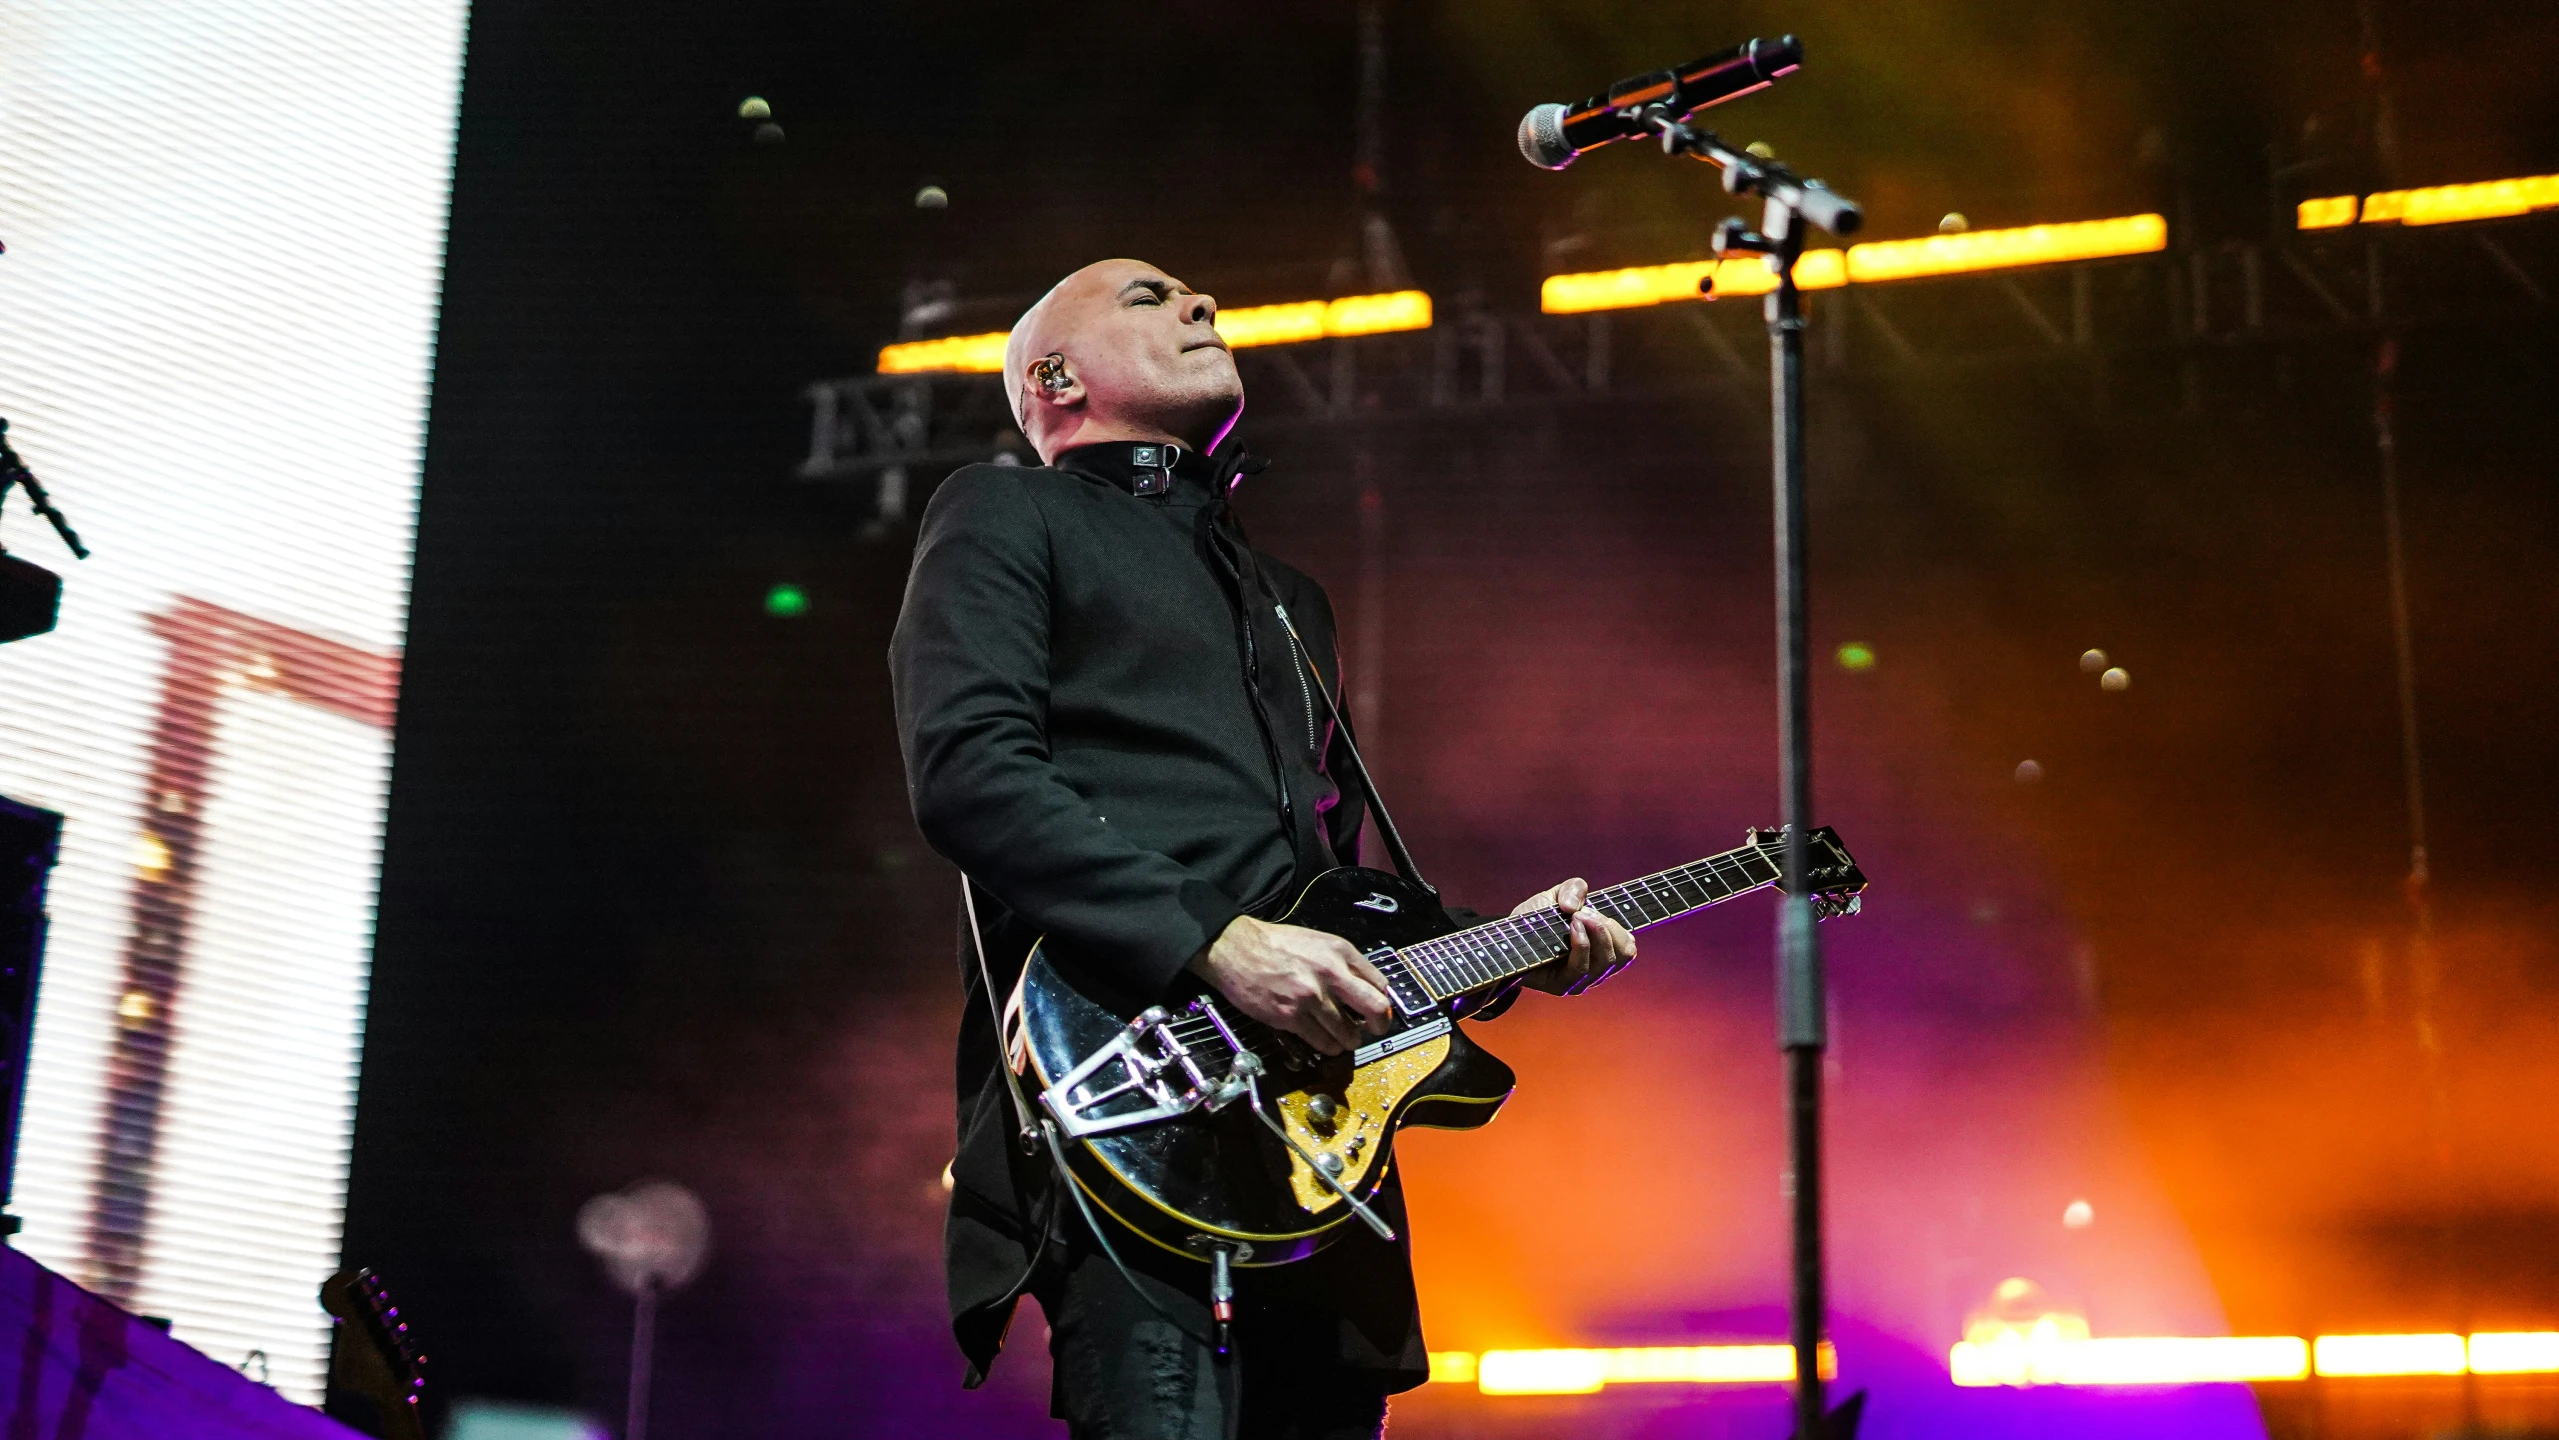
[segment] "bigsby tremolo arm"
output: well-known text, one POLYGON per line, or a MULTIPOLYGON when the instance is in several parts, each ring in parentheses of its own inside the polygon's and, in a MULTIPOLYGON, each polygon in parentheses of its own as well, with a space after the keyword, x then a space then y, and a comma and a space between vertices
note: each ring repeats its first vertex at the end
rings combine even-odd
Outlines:
POLYGON ((1250 1055, 1213 1004, 1203 998, 1186 1007, 1187 1016, 1206 1019, 1235 1061, 1222 1076, 1212 1074, 1202 1054, 1176 1032, 1177 1017, 1161 1007, 1150 1007, 1040 1094, 1040 1103, 1069 1137, 1078 1138, 1134 1128, 1173 1119, 1199 1109, 1220 1110, 1248 1093, 1249 1081, 1242 1064, 1250 1055), (1105 1109, 1123 1101, 1133 1102, 1133 1108, 1105 1109))

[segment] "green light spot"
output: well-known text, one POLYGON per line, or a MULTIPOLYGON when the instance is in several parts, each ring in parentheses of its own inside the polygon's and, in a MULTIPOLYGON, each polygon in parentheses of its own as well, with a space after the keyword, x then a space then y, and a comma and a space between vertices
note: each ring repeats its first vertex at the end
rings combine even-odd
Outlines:
POLYGON ((774 585, 765 596, 764 609, 768 615, 779 618, 794 618, 805 614, 809 607, 809 600, 805 591, 796 585, 783 583, 774 585))
POLYGON ((1837 662, 1843 669, 1855 672, 1871 669, 1876 663, 1876 654, 1869 645, 1859 642, 1850 642, 1840 646, 1836 654, 1837 662))

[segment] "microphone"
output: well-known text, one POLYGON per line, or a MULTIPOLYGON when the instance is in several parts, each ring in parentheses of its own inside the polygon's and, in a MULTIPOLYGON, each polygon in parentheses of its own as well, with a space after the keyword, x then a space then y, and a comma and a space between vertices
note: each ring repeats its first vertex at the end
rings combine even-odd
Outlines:
POLYGON ((1582 152, 1614 141, 1647 134, 1645 126, 1622 112, 1654 105, 1664 106, 1674 120, 1763 88, 1800 67, 1803 49, 1797 37, 1787 35, 1768 40, 1758 39, 1683 65, 1626 79, 1572 107, 1550 102, 1531 109, 1520 123, 1517 139, 1523 157, 1541 168, 1561 170, 1582 152))

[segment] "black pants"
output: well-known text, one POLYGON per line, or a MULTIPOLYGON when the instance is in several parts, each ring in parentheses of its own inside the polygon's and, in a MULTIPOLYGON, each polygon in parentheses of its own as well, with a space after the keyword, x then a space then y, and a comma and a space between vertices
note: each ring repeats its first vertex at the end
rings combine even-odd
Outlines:
POLYGON ((1382 1430, 1393 1372, 1356 1368, 1341 1360, 1342 1312, 1323 1271, 1333 1256, 1272 1270, 1237 1270, 1238 1305, 1228 1357, 1213 1352, 1214 1325, 1206 1297, 1206 1266, 1158 1253, 1146 1242, 1129 1235, 1117 1242, 1135 1280, 1165 1313, 1153 1309, 1099 1250, 1087 1243, 1064 1247, 1033 1290, 1050 1320, 1054 1414, 1067 1421, 1072 1440, 1375 1440, 1382 1430))

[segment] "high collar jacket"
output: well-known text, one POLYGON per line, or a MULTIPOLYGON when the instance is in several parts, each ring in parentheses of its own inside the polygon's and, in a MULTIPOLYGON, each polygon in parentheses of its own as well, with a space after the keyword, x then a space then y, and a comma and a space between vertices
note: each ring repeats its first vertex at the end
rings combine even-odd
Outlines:
MULTIPOLYGON (((1339 695, 1333 610, 1315 581, 1249 546, 1224 503, 1226 468, 1192 454, 1168 471, 1132 463, 1140 447, 1114 443, 1067 452, 1054 467, 966 466, 941 484, 924 514, 889 663, 914 815, 927 842, 971 878, 995 994, 1008 994, 1034 942, 1097 999, 1130 1012, 1168 997, 1185 966, 1241 914, 1282 910, 1309 878, 1354 859, 1366 798, 1315 683, 1339 695)), ((1015 1124, 997 1066, 994 1028, 964 926, 961 965, 968 994, 957 1056, 961 1132, 949 1249, 955 1329, 980 1374, 998 1346, 1042 1176, 1008 1142, 1015 1124)), ((1353 1347, 1352 1362, 1399 1370, 1421 1363, 1418 1324, 1353 1347)), ((1400 1244, 1379 1280, 1394 1292, 1386 1309, 1411 1316, 1410 1277, 1400 1244)))

